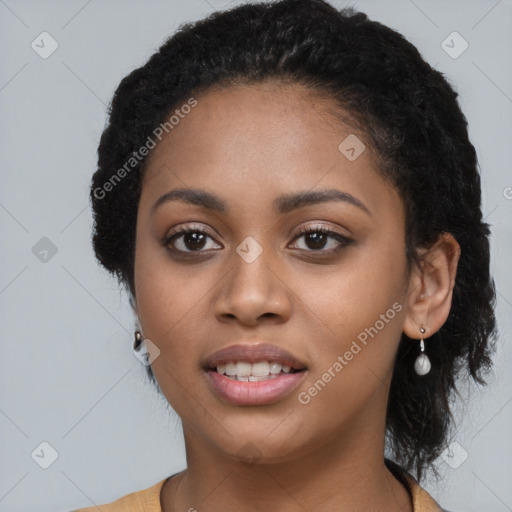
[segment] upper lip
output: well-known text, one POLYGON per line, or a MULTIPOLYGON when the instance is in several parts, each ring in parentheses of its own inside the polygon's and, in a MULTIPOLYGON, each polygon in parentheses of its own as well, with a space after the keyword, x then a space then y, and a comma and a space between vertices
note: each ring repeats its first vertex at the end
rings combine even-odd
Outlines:
POLYGON ((259 343, 255 344, 237 344, 226 347, 217 351, 205 359, 203 366, 206 370, 215 368, 219 365, 234 362, 241 361, 254 363, 261 361, 277 362, 285 366, 289 366, 294 369, 299 370, 306 369, 306 365, 292 354, 286 350, 275 345, 264 343, 259 343))

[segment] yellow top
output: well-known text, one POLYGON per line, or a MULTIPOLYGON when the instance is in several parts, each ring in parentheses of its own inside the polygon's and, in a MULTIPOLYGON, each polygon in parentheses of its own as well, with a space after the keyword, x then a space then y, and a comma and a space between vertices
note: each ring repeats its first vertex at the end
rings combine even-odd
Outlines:
MULTIPOLYGON (((129 494, 109 504, 79 509, 74 512, 162 512, 160 500, 160 492, 164 482, 169 478, 166 478, 155 485, 149 488, 129 494)), ((405 472, 402 472, 403 478, 398 477, 406 486, 410 492, 413 505, 414 512, 442 512, 441 508, 434 500, 417 482, 412 476, 405 472)))

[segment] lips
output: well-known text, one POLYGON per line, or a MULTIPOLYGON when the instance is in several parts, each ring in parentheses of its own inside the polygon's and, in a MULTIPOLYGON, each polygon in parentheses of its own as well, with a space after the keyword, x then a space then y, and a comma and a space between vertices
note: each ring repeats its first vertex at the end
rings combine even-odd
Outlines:
POLYGON ((203 366, 210 388, 216 396, 223 401, 236 406, 260 406, 274 403, 284 398, 295 390, 305 378, 307 369, 306 364, 286 350, 274 345, 261 343, 257 344, 243 344, 233 345, 220 350, 209 356, 204 361, 203 366), (262 366, 269 370, 269 374, 265 377, 245 376, 252 365, 252 372, 261 373, 262 366), (222 375, 224 369, 228 375, 222 375), (244 374, 244 376, 234 375, 233 374, 244 374), (254 367, 259 367, 257 372, 254 367))
POLYGON ((218 351, 211 355, 206 357, 202 365, 204 370, 215 370, 217 366, 240 361, 251 363, 266 361, 279 363, 283 366, 288 366, 295 371, 301 371, 307 369, 307 365, 289 352, 275 345, 262 343, 256 344, 242 344, 232 345, 218 351))

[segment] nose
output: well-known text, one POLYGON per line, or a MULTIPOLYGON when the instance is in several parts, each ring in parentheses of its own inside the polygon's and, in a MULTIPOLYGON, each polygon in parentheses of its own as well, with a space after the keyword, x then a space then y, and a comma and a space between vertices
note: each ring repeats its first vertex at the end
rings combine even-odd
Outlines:
POLYGON ((214 313, 219 322, 237 322, 246 326, 254 327, 263 322, 282 323, 289 319, 291 308, 291 290, 284 280, 283 272, 279 270, 278 266, 265 257, 265 250, 257 259, 250 263, 246 261, 235 252, 233 258, 231 269, 221 281, 219 292, 215 298, 214 313))

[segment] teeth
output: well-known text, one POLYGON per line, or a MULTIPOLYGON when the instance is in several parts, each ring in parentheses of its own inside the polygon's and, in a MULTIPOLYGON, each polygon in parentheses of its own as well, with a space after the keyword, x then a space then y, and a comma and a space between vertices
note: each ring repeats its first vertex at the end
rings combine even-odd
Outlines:
POLYGON ((252 370, 249 374, 256 377, 264 377, 268 376, 269 372, 269 364, 266 360, 262 362, 252 363, 252 370))
MULTIPOLYGON (((226 375, 231 376, 237 375, 236 374, 236 367, 235 363, 227 363, 225 367, 225 371, 226 375)), ((220 374, 219 367, 217 367, 217 370, 220 374)))
POLYGON ((264 376, 249 376, 248 379, 250 382, 254 382, 266 380, 268 379, 268 374, 264 376))
POLYGON ((272 374, 276 374, 280 373, 283 367, 282 365, 276 362, 271 362, 270 365, 270 373, 272 374))
POLYGON ((247 382, 255 382, 269 380, 277 378, 277 375, 270 375, 266 376, 257 377, 253 376, 228 376, 230 379, 247 382))
POLYGON ((251 363, 243 362, 237 362, 236 365, 236 375, 239 376, 247 377, 247 376, 251 375, 252 365, 251 363))
POLYGON ((216 368, 217 372, 222 375, 223 374, 241 381, 253 381, 255 382, 277 377, 282 371, 285 373, 290 373, 292 367, 275 362, 264 361, 258 362, 252 364, 248 362, 240 361, 218 365, 216 368))

